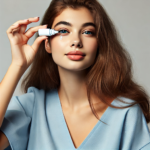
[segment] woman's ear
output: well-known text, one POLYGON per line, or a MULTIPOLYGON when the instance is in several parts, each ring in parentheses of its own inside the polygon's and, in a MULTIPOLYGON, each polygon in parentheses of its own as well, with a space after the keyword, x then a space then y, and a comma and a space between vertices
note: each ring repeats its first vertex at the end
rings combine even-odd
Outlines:
POLYGON ((48 41, 48 39, 46 39, 45 42, 45 48, 48 53, 51 53, 50 45, 48 41))

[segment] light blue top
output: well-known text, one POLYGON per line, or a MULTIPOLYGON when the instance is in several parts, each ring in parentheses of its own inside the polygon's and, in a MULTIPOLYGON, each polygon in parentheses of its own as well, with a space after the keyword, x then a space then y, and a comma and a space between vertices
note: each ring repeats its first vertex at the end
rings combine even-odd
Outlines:
MULTIPOLYGON (((82 143, 77 149, 75 148, 70 135, 63 113, 57 89, 46 92, 44 90, 40 90, 34 87, 29 87, 27 93, 19 96, 13 96, 8 106, 2 126, 1 130, 7 137, 11 145, 6 149, 18 150, 150 150, 150 134, 145 118, 139 105, 137 104, 129 108, 121 109, 117 109, 108 107, 100 119, 104 122, 99 121, 97 123, 89 134, 82 143), (108 123, 104 124, 103 122, 108 123)), ((115 99, 111 104, 118 106, 122 106, 129 105, 118 101, 115 99)), ((122 97, 118 97, 123 100, 129 102, 133 102, 133 100, 122 97)))

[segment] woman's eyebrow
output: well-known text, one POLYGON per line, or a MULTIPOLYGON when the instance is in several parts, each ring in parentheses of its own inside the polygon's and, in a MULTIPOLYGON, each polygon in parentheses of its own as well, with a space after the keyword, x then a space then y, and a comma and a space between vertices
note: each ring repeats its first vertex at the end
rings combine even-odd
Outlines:
MULTIPOLYGON (((61 21, 57 23, 54 27, 54 28, 59 25, 61 24, 69 26, 72 26, 72 24, 68 22, 64 21, 61 21)), ((96 28, 95 24, 91 22, 87 22, 83 24, 82 23, 82 27, 93 26, 95 28, 96 28)))

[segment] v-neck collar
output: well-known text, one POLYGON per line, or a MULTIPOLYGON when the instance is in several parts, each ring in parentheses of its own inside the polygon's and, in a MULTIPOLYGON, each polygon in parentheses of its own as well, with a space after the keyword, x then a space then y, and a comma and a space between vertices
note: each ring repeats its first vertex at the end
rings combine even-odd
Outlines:
MULTIPOLYGON (((108 112, 109 114, 109 109, 112 107, 107 107, 107 108, 103 114, 100 119, 101 121, 99 121, 96 123, 96 124, 84 140, 77 149, 76 147, 75 149, 75 147, 72 140, 69 130, 67 126, 67 123, 66 123, 62 108, 58 92, 57 88, 56 91, 56 96, 58 107, 56 107, 60 110, 58 111, 62 113, 60 114, 61 120, 63 120, 63 124, 62 125, 64 130, 65 128, 65 131, 64 131, 67 137, 67 141, 69 141, 69 144, 72 150, 80 150, 88 140, 94 133, 95 131, 102 122, 100 122, 103 121, 105 117, 105 115, 106 117, 108 112)), ((113 104, 115 100, 115 99, 110 103, 113 104)))

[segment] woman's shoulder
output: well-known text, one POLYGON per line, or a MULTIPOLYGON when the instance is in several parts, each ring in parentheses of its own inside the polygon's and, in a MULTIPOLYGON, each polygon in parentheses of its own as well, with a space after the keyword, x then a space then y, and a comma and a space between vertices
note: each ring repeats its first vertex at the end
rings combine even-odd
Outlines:
POLYGON ((35 101, 39 101, 38 100, 43 98, 44 96, 45 91, 43 89, 39 89, 35 87, 30 87, 27 89, 27 93, 24 93, 18 96, 12 96, 12 97, 8 106, 7 110, 12 110, 10 111, 14 110, 23 111, 27 114, 26 115, 31 117, 32 115, 32 111, 35 104, 35 101))
POLYGON ((121 96, 118 96, 114 101, 113 103, 117 106, 124 106, 122 107, 127 106, 131 104, 137 102, 135 100, 121 96))
POLYGON ((131 124, 136 125, 137 125, 138 127, 139 123, 144 123, 145 125, 147 124, 146 121, 144 114, 141 107, 139 103, 135 104, 133 103, 137 102, 135 100, 128 98, 123 97, 119 97, 120 100, 121 98, 122 102, 117 100, 114 101, 116 102, 112 103, 116 106, 121 107, 126 107, 127 105, 127 108, 120 109, 120 114, 119 112, 120 116, 122 113, 124 116, 125 122, 128 127, 131 127, 131 124), (134 105, 131 106, 131 104, 134 104, 134 105))
POLYGON ((36 102, 37 105, 36 106, 41 105, 47 98, 47 93, 50 97, 51 96, 55 95, 56 97, 56 89, 45 91, 47 90, 42 89, 38 89, 37 87, 32 86, 27 89, 27 93, 25 93, 21 95, 17 96, 13 96, 10 102, 10 107, 12 107, 12 105, 17 103, 25 110, 31 114, 31 112, 30 112, 33 108, 35 105, 36 102))
POLYGON ((43 89, 39 89, 33 86, 32 86, 27 89, 27 93, 23 93, 22 95, 16 96, 14 97, 16 97, 22 101, 23 103, 24 99, 26 102, 27 100, 30 101, 34 101, 36 97, 37 99, 39 95, 40 97, 43 96, 44 96, 45 92, 45 90, 43 89))
POLYGON ((42 95, 48 93, 48 94, 52 94, 56 92, 58 90, 54 89, 46 90, 42 89, 38 89, 37 87, 32 86, 27 89, 27 93, 24 94, 28 94, 31 95, 28 93, 33 93, 35 95, 42 95))
POLYGON ((139 103, 135 103, 137 102, 133 99, 128 98, 120 96, 118 97, 113 101, 112 105, 119 107, 126 107, 128 108, 124 108, 126 109, 126 111, 132 110, 137 111, 141 110, 140 104, 139 103), (132 106, 130 105, 135 104, 132 106), (128 107, 129 105, 131 107, 128 107))
POLYGON ((119 100, 117 99, 114 100, 112 104, 113 106, 122 107, 127 107, 122 109, 116 109, 118 110, 117 113, 119 112, 120 117, 122 115, 124 115, 125 118, 124 119, 132 121, 130 122, 138 121, 140 118, 142 121, 143 117, 145 120, 145 117, 141 107, 139 103, 137 103, 135 104, 136 101, 132 99, 123 97, 119 97, 119 100), (120 100, 122 101, 119 101, 120 100))
MULTIPOLYGON (((119 117, 116 119, 121 120, 121 118, 122 116, 123 117, 122 122, 122 147, 126 148, 124 149, 129 149, 130 145, 128 145, 130 140, 130 143, 132 143, 132 149, 148 149, 150 145, 149 146, 150 138, 150 133, 145 117, 141 107, 139 103, 137 103, 130 107, 123 109, 122 110, 123 114, 121 117, 121 110, 120 111, 120 119, 119 117)), ((129 98, 121 97, 121 101, 122 99, 125 103, 116 101, 118 102, 115 103, 122 107, 132 105, 130 104, 137 102, 134 100, 129 98)))
POLYGON ((35 94, 41 92, 45 92, 45 90, 43 89, 39 89, 36 87, 32 86, 27 89, 27 93, 24 94, 30 93, 34 93, 35 94))

